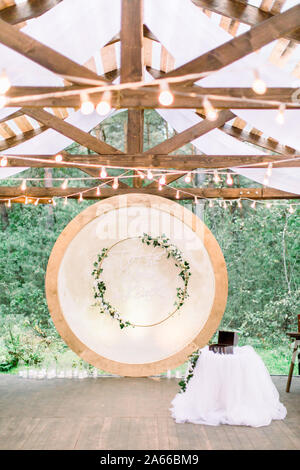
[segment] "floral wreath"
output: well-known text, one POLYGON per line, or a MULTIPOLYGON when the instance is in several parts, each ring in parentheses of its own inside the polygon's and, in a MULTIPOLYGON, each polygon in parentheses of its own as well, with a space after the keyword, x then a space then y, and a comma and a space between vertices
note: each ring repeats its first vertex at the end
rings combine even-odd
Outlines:
POLYGON ((176 313, 183 305, 185 300, 189 295, 187 290, 189 279, 191 275, 190 266, 188 262, 184 260, 182 252, 164 235, 153 237, 148 234, 144 233, 143 236, 126 238, 119 241, 108 248, 103 248, 101 252, 97 255, 97 260, 94 264, 94 270, 92 271, 92 275, 95 279, 93 288, 96 301, 94 305, 99 307, 101 314, 108 314, 114 319, 118 321, 121 329, 131 326, 136 327, 149 327, 157 325, 165 321, 176 313), (108 255, 109 251, 118 244, 131 238, 136 238, 140 239, 142 243, 155 247, 159 247, 165 250, 167 258, 173 258, 175 262, 175 266, 179 268, 179 276, 183 282, 183 287, 177 287, 176 291, 176 300, 174 303, 174 309, 167 317, 160 321, 153 324, 143 325, 130 323, 130 322, 123 319, 119 311, 108 302, 105 298, 106 286, 105 282, 100 278, 103 271, 102 265, 104 260, 108 255))

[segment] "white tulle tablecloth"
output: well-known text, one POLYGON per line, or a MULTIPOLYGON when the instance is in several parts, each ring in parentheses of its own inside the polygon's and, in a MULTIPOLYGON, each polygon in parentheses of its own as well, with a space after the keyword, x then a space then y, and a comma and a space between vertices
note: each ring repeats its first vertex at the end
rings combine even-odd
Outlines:
POLYGON ((273 419, 284 419, 286 415, 286 408, 279 402, 279 395, 262 360, 251 346, 235 347, 233 355, 215 354, 206 347, 202 350, 194 370, 194 374, 187 386, 185 393, 178 393, 172 402, 172 415, 177 423, 190 422, 196 424, 217 425, 221 424, 244 425, 256 427, 269 425, 273 419))

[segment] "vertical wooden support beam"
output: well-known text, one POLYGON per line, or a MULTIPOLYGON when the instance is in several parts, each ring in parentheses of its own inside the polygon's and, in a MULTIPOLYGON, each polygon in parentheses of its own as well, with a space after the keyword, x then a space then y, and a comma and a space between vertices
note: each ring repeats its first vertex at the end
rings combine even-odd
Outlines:
MULTIPOLYGON (((143 0, 122 0, 121 37, 121 82, 139 81, 143 79, 143 68, 144 64, 143 57, 143 0)), ((144 114, 144 110, 128 109, 127 144, 127 153, 138 153, 143 152, 144 114)), ((138 178, 133 178, 133 187, 142 187, 142 181, 138 178)))

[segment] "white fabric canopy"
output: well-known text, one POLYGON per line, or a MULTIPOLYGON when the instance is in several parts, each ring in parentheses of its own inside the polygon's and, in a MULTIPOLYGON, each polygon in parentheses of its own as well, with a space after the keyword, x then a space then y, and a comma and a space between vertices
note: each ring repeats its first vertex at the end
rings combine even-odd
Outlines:
MULTIPOLYGON (((98 74, 103 73, 101 61, 97 59, 101 47, 120 31, 120 0, 86 0, 83 5, 80 0, 65 0, 42 16, 30 21, 23 31, 79 63, 83 64, 94 55, 98 74)), ((206 16, 189 0, 145 0, 144 17, 145 23, 175 58, 176 67, 231 39, 230 35, 222 29, 211 19, 206 16)), ((211 86, 250 86, 253 79, 253 69, 258 67, 267 84, 271 86, 295 86, 295 78, 291 77, 289 70, 282 70, 266 61, 274 44, 271 44, 202 80, 200 85, 211 86)), ((61 78, 4 46, 0 45, 1 61, 14 85, 62 85, 61 78)), ((286 111, 286 124, 280 127, 274 119, 275 111, 236 110, 236 114, 271 137, 276 137, 281 143, 297 148, 299 146, 297 118, 300 111, 286 111)), ((258 150, 216 129, 194 141, 195 146, 202 152, 210 154, 258 154, 258 150)), ((59 152, 72 142, 69 139, 52 130, 48 130, 30 140, 13 148, 14 154, 36 153, 49 154, 59 152)), ((287 169, 274 169, 268 186, 300 194, 300 169, 287 169)), ((176 131, 181 131, 201 120, 192 110, 166 110, 158 110, 176 131)), ((88 132, 102 120, 96 113, 89 116, 84 116, 79 112, 70 114, 67 121, 88 132)), ((263 169, 236 169, 235 171, 256 181, 262 183, 265 172, 263 169)), ((17 173, 23 170, 19 169, 0 169, 0 178, 7 177, 8 171, 17 173)), ((0 111, 0 118, 10 115, 15 109, 9 108, 0 111)), ((300 59, 300 47, 294 50, 295 60, 300 59)), ((285 3, 285 9, 299 2, 291 0, 285 3)), ((249 28, 241 24, 239 32, 243 32, 249 28)), ((11 148, 5 153, 12 153, 11 148)))

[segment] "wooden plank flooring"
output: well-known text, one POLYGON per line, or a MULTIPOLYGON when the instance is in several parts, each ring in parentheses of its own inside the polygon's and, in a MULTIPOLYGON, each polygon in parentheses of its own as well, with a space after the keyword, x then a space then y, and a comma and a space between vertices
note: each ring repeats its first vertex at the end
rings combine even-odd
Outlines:
POLYGON ((175 424, 169 413, 170 402, 178 391, 177 379, 114 378, 31 380, 8 375, 0 375, 0 449, 100 449, 109 450, 138 449, 155 450, 222 449, 300 449, 300 377, 294 377, 290 394, 285 393, 286 377, 273 377, 274 382, 288 411, 287 418, 283 421, 273 421, 269 427, 255 428, 223 425, 218 427, 189 424, 175 424))

